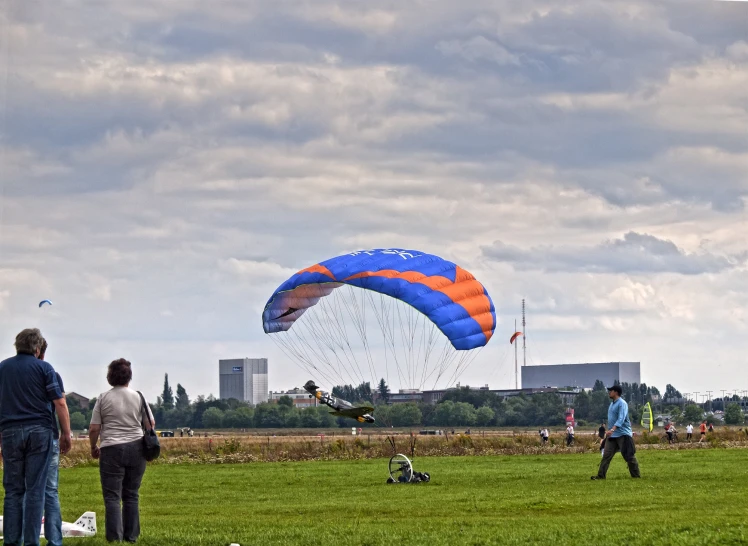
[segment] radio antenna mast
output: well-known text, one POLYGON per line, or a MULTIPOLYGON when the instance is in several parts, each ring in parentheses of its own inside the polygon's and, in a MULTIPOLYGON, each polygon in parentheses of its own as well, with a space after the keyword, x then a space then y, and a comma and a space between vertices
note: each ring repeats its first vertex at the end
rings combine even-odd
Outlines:
POLYGON ((525 299, 522 299, 522 318, 523 352, 523 367, 526 366, 526 329, 525 306, 525 299))

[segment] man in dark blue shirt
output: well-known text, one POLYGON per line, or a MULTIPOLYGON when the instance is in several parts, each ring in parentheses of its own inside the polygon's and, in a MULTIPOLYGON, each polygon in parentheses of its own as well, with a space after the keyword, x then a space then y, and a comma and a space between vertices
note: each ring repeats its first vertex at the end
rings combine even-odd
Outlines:
MULTIPOLYGON (((47 541, 47 546, 62 546, 62 522, 58 491, 59 477, 59 459, 60 455, 59 442, 59 429, 54 415, 56 414, 53 402, 51 408, 54 420, 52 451, 45 489, 44 508, 44 536, 47 541)), ((44 339, 38 359, 45 360, 48 343, 44 339)), ((56 377, 61 393, 65 397, 65 389, 60 375, 56 372, 56 377)))
POLYGON ((56 426, 50 402, 54 405, 62 430, 59 440, 60 453, 67 453, 71 446, 70 421, 66 403, 59 386, 56 373, 50 364, 38 359, 44 340, 39 329, 27 329, 17 334, 15 344, 18 355, 0 362, 0 433, 4 466, 3 485, 5 492, 3 522, 4 544, 8 546, 24 545, 29 546, 39 545, 47 475, 53 452, 54 430, 56 426))

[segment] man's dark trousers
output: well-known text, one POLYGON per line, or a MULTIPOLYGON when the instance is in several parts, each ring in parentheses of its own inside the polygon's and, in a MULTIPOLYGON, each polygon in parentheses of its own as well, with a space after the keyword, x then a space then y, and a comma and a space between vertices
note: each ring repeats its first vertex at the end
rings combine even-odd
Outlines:
POLYGON ((638 462, 635 456, 636 450, 632 436, 621 436, 619 437, 609 437, 606 442, 602 460, 600 464, 597 477, 601 479, 605 478, 611 461, 615 454, 620 451, 624 459, 627 463, 631 477, 640 478, 640 472, 638 462))

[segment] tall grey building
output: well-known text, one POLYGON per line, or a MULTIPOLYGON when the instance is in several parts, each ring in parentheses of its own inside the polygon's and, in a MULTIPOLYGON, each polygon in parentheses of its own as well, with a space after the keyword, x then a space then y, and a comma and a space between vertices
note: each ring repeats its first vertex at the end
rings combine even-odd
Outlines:
POLYGON ((615 381, 622 383, 641 383, 640 372, 640 362, 609 362, 603 363, 568 364, 527 366, 521 367, 521 384, 523 389, 530 388, 559 387, 576 387, 586 389, 592 389, 597 379, 602 381, 606 387, 613 385, 615 381))
POLYGON ((219 399, 233 398, 247 402, 254 405, 268 401, 268 358, 243 359, 229 359, 219 360, 219 399))

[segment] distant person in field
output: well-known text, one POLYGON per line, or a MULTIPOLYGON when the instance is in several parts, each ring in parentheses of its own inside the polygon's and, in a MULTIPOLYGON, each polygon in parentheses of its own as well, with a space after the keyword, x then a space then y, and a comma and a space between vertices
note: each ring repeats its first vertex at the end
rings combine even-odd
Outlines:
POLYGON ((667 423, 665 427, 665 429, 668 439, 668 443, 671 444, 673 443, 673 427, 671 423, 667 423))
POLYGON ((714 427, 712 423, 709 423, 708 431, 711 433, 715 432, 714 431, 714 427))
POLYGON ((566 441, 567 439, 567 447, 572 445, 572 444, 574 440, 574 428, 572 423, 569 423, 566 430, 567 436, 566 441))
POLYGON ((601 456, 603 455, 606 441, 606 431, 605 424, 603 423, 602 422, 598 430, 599 445, 601 454, 601 456))
MULTIPOLYGON (((52 456, 48 470, 45 493, 43 527, 48 546, 62 546, 62 522, 58 491, 59 465, 60 450, 59 443, 59 432, 55 415, 55 405, 51 404, 54 425, 53 434, 52 456)), ((45 360, 48 344, 44 339, 38 359, 45 360)), ((56 372, 56 377, 61 393, 65 398, 65 390, 60 375, 56 372)))
POLYGON ((689 424, 686 428, 687 437, 686 439, 690 441, 692 440, 694 427, 693 426, 693 425, 689 423, 689 424))
POLYGON ((602 459, 597 476, 592 476, 592 480, 601 480, 606 478, 609 465, 615 454, 620 451, 628 466, 631 478, 640 478, 640 470, 635 454, 636 450, 632 435, 631 425, 628 413, 628 404, 621 398, 622 390, 621 385, 614 385, 608 389, 611 402, 608 412, 608 424, 610 428, 606 432, 606 440, 602 459))
POLYGON ((67 406, 53 367, 39 358, 44 342, 41 332, 35 328, 22 330, 16 337, 15 344, 17 355, 0 362, 0 426, 3 466, 3 484, 5 491, 3 518, 4 545, 39 546, 48 473, 53 457, 53 446, 56 426, 51 405, 55 408, 62 432, 59 437, 59 451, 66 454, 71 448, 70 420, 67 406))
POLYGON ((155 429, 155 422, 149 406, 145 404, 141 394, 129 387, 132 377, 131 363, 123 358, 109 363, 107 380, 113 388, 97 397, 91 420, 89 435, 92 457, 100 460, 99 469, 105 508, 106 541, 117 541, 136 542, 140 532, 139 509, 139 490, 146 466, 143 442, 143 428, 146 424, 155 429), (101 446, 96 445, 101 437, 101 446))
POLYGON ((706 422, 707 421, 703 421, 700 425, 700 438, 699 443, 701 443, 705 438, 707 429, 706 422))

